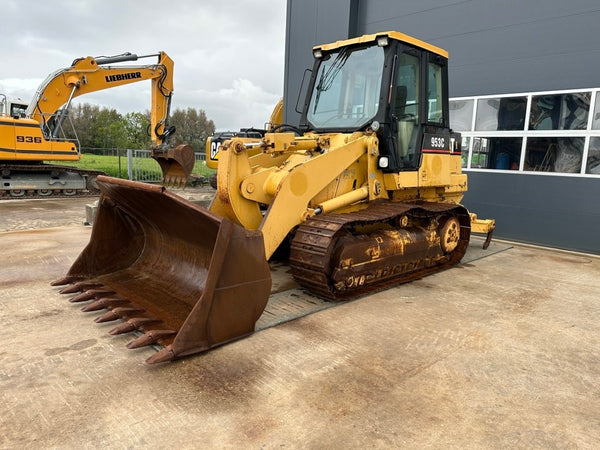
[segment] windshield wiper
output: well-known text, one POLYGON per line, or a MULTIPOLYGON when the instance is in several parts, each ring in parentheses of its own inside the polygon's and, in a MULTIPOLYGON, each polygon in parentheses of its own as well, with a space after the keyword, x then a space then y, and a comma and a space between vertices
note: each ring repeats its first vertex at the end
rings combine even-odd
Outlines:
POLYGON ((350 55, 348 48, 342 48, 332 63, 327 70, 322 72, 318 83, 316 87, 317 92, 316 93, 313 114, 317 112, 316 111, 321 93, 331 88, 335 79, 350 55))

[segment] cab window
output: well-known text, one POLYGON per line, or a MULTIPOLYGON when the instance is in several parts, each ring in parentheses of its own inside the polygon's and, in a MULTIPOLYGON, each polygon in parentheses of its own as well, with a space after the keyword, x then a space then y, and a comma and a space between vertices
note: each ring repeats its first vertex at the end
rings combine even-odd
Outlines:
POLYGON ((407 168, 414 167, 418 159, 417 142, 417 138, 419 127, 419 119, 421 106, 419 101, 420 99, 421 79, 420 70, 421 65, 418 54, 404 52, 399 55, 397 71, 394 107, 394 117, 397 122, 397 128, 396 155, 398 166, 407 168))
POLYGON ((428 122, 430 123, 442 125, 444 124, 443 101, 443 67, 436 63, 428 62, 428 122))

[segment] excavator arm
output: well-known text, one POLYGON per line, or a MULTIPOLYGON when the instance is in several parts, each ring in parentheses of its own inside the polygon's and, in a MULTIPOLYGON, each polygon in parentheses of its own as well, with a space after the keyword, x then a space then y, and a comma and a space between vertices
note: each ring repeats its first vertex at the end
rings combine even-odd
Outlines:
POLYGON ((180 146, 174 149, 166 149, 166 139, 176 130, 168 122, 173 91, 173 60, 164 52, 160 51, 156 54, 139 56, 130 53, 109 57, 88 57, 76 59, 71 66, 52 73, 39 87, 26 112, 26 116, 37 121, 48 139, 55 139, 71 102, 76 97, 97 91, 146 80, 151 80, 150 132, 152 144, 153 156, 159 163, 163 172, 163 181, 180 184, 184 184, 192 170, 195 161, 193 149, 189 146, 180 146), (120 63, 153 57, 159 58, 155 64, 139 65, 114 65, 120 63))

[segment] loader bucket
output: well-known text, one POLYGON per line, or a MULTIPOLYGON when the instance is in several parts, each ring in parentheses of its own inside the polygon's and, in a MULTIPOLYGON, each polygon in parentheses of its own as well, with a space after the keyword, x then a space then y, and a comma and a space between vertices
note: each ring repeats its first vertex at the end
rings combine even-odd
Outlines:
POLYGON ((188 179, 195 165, 195 154, 193 148, 188 145, 182 144, 174 148, 170 148, 166 150, 160 150, 154 149, 151 155, 160 165, 162 173, 162 184, 168 186, 185 187, 188 179))
POLYGON ((130 349, 157 343, 164 347, 145 362, 157 363, 200 352, 252 333, 256 322, 265 308, 271 288, 271 276, 265 255, 262 233, 243 228, 169 192, 164 187, 98 176, 101 197, 90 241, 63 279, 55 281, 53 285, 71 285, 61 289, 61 293, 80 293, 69 299, 73 302, 87 301, 84 311, 109 310, 96 318, 97 322, 121 319, 125 321, 108 333, 115 334, 137 331, 141 335, 127 344, 130 349))

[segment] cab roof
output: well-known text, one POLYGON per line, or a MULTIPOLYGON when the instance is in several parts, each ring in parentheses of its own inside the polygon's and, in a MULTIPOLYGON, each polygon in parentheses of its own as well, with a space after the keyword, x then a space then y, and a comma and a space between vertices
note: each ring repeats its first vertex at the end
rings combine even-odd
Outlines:
POLYGON ((374 34, 370 34, 350 39, 337 41, 332 43, 320 45, 313 47, 313 50, 318 49, 324 51, 328 51, 347 46, 375 41, 380 37, 386 36, 392 39, 412 45, 416 47, 421 48, 444 57, 444 58, 448 58, 448 53, 447 51, 433 45, 410 36, 396 31, 388 31, 386 32, 379 32, 374 34))

